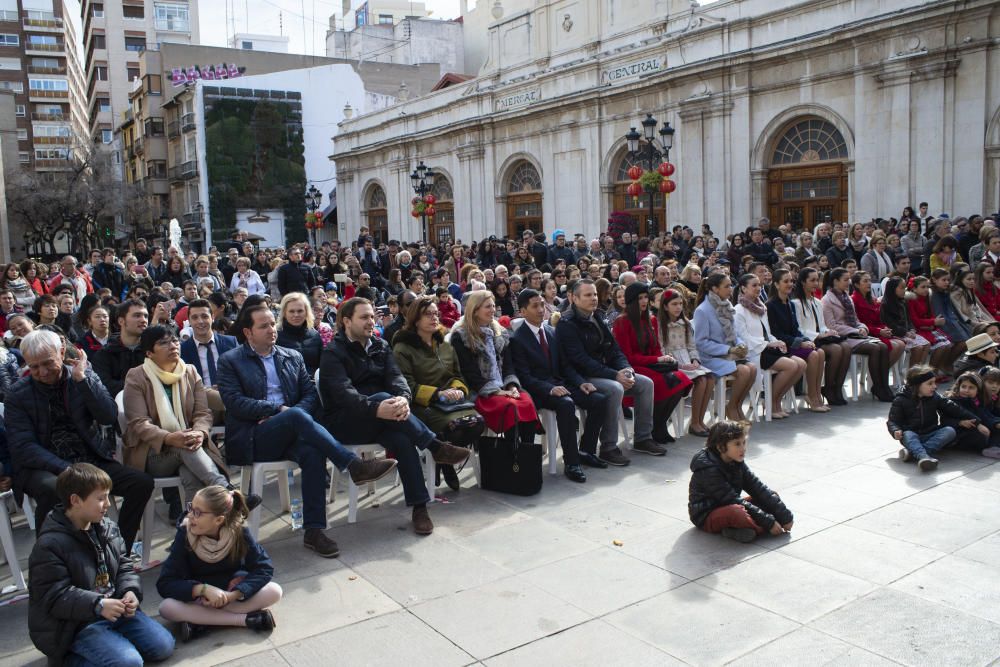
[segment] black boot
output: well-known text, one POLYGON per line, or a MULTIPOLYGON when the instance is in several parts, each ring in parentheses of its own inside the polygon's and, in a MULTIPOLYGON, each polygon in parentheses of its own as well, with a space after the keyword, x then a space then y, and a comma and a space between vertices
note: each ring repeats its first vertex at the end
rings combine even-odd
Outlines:
POLYGON ((653 427, 652 438, 658 443, 672 443, 677 440, 669 433, 670 416, 684 397, 679 393, 669 398, 654 404, 653 409, 653 427))

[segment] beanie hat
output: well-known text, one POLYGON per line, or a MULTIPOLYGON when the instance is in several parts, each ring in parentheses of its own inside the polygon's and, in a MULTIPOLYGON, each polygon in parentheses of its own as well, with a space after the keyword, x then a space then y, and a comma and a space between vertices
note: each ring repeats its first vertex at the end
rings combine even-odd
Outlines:
POLYGON ((648 294, 649 290, 648 284, 636 281, 630 284, 625 291, 625 303, 628 305, 637 302, 641 294, 648 294))

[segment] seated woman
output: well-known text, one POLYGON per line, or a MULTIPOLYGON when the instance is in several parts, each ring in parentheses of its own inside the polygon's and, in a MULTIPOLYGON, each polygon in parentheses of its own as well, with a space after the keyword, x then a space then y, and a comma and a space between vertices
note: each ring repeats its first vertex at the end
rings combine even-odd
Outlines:
POLYGON ((974 271, 975 293, 991 318, 995 321, 1000 321, 1000 292, 995 284, 995 267, 989 263, 983 262, 978 265, 974 271))
MULTIPOLYGON (((226 477, 224 459, 209 435, 213 422, 205 388, 195 367, 187 365, 180 359, 180 341, 167 327, 150 326, 141 333, 139 346, 147 357, 142 365, 129 370, 125 377, 124 400, 126 425, 124 435, 124 464, 157 477, 179 475, 187 497, 192 498, 203 486, 218 485, 235 490, 226 477)), ((247 500, 252 509, 260 504, 260 497, 251 495, 247 500)))
POLYGON ((799 356, 791 356, 786 343, 772 335, 769 329, 767 315, 767 308, 760 300, 760 281, 755 274, 745 274, 739 278, 739 297, 735 312, 735 330, 738 337, 746 343, 748 348, 747 359, 759 369, 760 374, 772 371, 776 373, 772 385, 772 395, 765 398, 772 403, 772 418, 783 419, 789 416, 782 408, 782 398, 804 375, 807 363, 799 356))
POLYGON ((527 392, 522 393, 519 381, 513 370, 508 331, 500 326, 495 319, 497 309, 492 293, 485 290, 477 290, 467 294, 467 302, 462 318, 452 329, 450 341, 458 357, 461 374, 469 388, 476 394, 475 405, 488 427, 496 433, 504 433, 518 426, 521 441, 533 441, 538 425, 537 411, 527 392))
POLYGON ((906 304, 906 282, 902 277, 894 276, 887 281, 885 289, 880 305, 879 317, 881 322, 892 331, 893 337, 903 341, 905 349, 910 351, 910 366, 920 365, 925 362, 929 353, 930 347, 926 340, 918 336, 910 321, 906 304))
POLYGON ((869 337, 869 330, 859 319, 848 292, 850 277, 848 269, 835 268, 828 271, 823 282, 826 292, 822 300, 824 320, 831 330, 844 337, 846 343, 850 346, 852 354, 867 355, 872 384, 872 395, 882 402, 892 402, 893 394, 889 387, 889 348, 880 340, 869 337))
POLYGON ((509 280, 502 278, 496 278, 492 285, 491 290, 494 297, 499 315, 514 318, 517 314, 516 305, 511 293, 509 280))
POLYGON ((308 299, 302 292, 292 292, 285 295, 282 299, 279 306, 277 345, 300 352, 308 370, 312 375, 319 367, 323 345, 321 335, 313 326, 313 311, 308 299))
POLYGON ((853 289, 851 296, 858 318, 868 329, 872 336, 879 338, 882 342, 890 348, 889 362, 891 368, 902 356, 905 349, 905 343, 893 335, 892 330, 881 321, 880 310, 880 299, 875 299, 872 293, 872 279, 866 271, 858 271, 850 278, 853 289))
POLYGON ((234 292, 238 288, 245 288, 248 294, 265 294, 267 290, 259 274, 250 268, 251 264, 250 259, 246 257, 239 257, 236 261, 235 270, 230 285, 230 290, 234 292))
MULTIPOLYGON (((653 422, 653 440, 659 443, 675 442, 668 429, 672 413, 691 387, 691 380, 680 370, 676 358, 662 352, 659 340, 658 322, 649 314, 649 286, 645 283, 634 282, 625 289, 625 311, 615 322, 611 332, 630 366, 638 373, 650 378, 654 385, 653 422)), ((632 397, 625 397, 625 404, 631 406, 632 397)), ((647 453, 660 454, 656 451, 647 453)))
MULTIPOLYGON (((916 276, 909 281, 910 294, 907 295, 906 304, 909 317, 918 335, 927 341, 930 346, 930 365, 942 375, 950 370, 956 357, 952 355, 955 346, 946 332, 942 328, 945 323, 944 317, 934 313, 930 301, 930 280, 924 276, 916 276)), ((964 349, 964 340, 963 346, 959 351, 959 355, 964 349)))
MULTIPOLYGON (((471 391, 462 378, 458 358, 452 345, 444 340, 444 331, 439 323, 438 306, 432 296, 418 296, 406 311, 404 325, 394 337, 393 355, 414 396, 411 403, 413 413, 441 439, 462 447, 470 447, 483 432, 484 421, 469 402, 471 391)), ((454 466, 439 464, 437 470, 451 489, 459 491, 459 480, 454 466)))
POLYGON ((736 421, 746 420, 741 408, 756 378, 757 367, 746 360, 748 350, 746 343, 739 338, 735 330, 735 310, 730 300, 733 291, 732 282, 727 274, 720 271, 709 275, 701 284, 699 296, 701 300, 695 311, 693 323, 696 347, 702 364, 717 378, 723 381, 725 376, 732 376, 733 380, 730 396, 725 408, 726 418, 736 421))
POLYGON ((792 305, 791 296, 795 286, 792 274, 788 269, 777 269, 773 276, 771 297, 767 304, 767 320, 771 335, 784 342, 791 354, 805 361, 806 367, 805 371, 807 396, 810 412, 828 412, 831 407, 824 405, 821 389, 826 357, 824 350, 820 348, 801 331, 792 305))
POLYGON ((935 315, 944 319, 941 329, 949 336, 955 347, 952 353, 951 359, 952 363, 964 350, 965 341, 971 336, 971 328, 957 310, 951 298, 951 273, 945 269, 936 269, 931 272, 930 289, 930 301, 932 310, 935 315))
POLYGON ((667 289, 662 294, 659 308, 656 317, 658 323, 660 344, 664 353, 674 358, 678 364, 679 369, 693 382, 692 399, 692 413, 688 431, 692 436, 707 437, 708 430, 704 422, 704 416, 715 385, 715 379, 712 373, 700 363, 698 352, 694 341, 693 328, 684 311, 686 303, 685 297, 678 291, 667 289))
POLYGON ((955 309, 962 322, 968 327, 971 337, 973 327, 978 324, 994 321, 976 294, 975 274, 967 267, 963 267, 956 271, 952 283, 950 294, 950 298, 955 309))

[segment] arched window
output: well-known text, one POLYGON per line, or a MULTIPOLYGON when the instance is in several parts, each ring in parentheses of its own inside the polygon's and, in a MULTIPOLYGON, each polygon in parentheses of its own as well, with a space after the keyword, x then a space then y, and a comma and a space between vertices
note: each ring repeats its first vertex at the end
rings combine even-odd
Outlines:
POLYGON ((788 127, 777 143, 772 159, 772 165, 787 165, 832 160, 848 159, 848 153, 845 140, 837 128, 827 121, 819 119, 808 119, 799 121, 788 127))
POLYGON ((373 239, 376 248, 381 243, 388 243, 388 231, 387 198, 384 190, 379 184, 373 184, 369 189, 366 199, 367 220, 370 234, 373 239))
POLYGON ((657 192, 652 195, 652 207, 650 204, 650 196, 646 194, 635 197, 628 195, 626 190, 631 181, 627 173, 629 168, 637 164, 645 169, 644 165, 632 159, 627 150, 620 160, 615 171, 612 207, 614 211, 621 211, 627 213, 635 220, 639 235, 651 238, 656 237, 661 230, 665 230, 666 218, 666 201, 661 193, 657 192))
POLYGON ((515 165, 508 180, 507 189, 507 237, 513 239, 520 239, 525 230, 530 229, 537 232, 542 230, 542 183, 540 175, 534 165, 526 160, 522 160, 515 165))
POLYGON ((453 191, 452 185, 449 180, 444 174, 437 172, 431 191, 436 200, 435 205, 436 213, 430 226, 431 243, 436 244, 450 243, 454 238, 454 214, 453 191))

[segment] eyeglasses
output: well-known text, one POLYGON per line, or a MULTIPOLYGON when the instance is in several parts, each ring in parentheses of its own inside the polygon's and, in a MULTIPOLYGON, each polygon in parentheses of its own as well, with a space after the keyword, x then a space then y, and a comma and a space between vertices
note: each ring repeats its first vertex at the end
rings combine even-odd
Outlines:
POLYGON ((193 518, 198 519, 203 515, 217 515, 217 513, 212 512, 208 511, 204 511, 197 508, 194 508, 191 502, 186 503, 186 510, 193 518))

